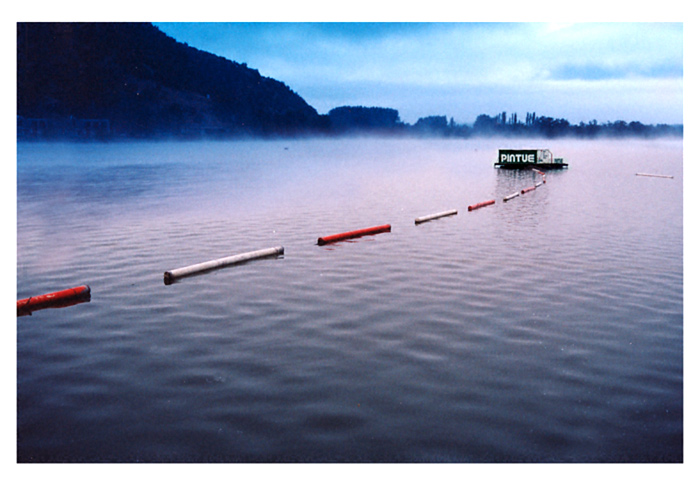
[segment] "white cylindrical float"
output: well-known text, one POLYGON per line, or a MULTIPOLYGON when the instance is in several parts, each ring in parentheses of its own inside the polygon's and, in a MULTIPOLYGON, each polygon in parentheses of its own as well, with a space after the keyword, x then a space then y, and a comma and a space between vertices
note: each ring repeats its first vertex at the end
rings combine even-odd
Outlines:
POLYGON ((429 221, 457 214, 459 212, 455 209, 450 210, 425 216, 416 218, 414 223, 417 225, 429 221))
POLYGON ((240 254, 176 269, 164 272, 164 282, 167 286, 178 279, 211 270, 242 263, 258 259, 280 255, 284 254, 284 248, 280 246, 240 254))
POLYGON ((534 186, 536 188, 542 185, 543 183, 541 180, 540 182, 536 182, 534 186))
POLYGON ((503 201, 505 202, 510 200, 514 198, 519 196, 520 194, 520 192, 516 192, 516 193, 511 194, 505 197, 504 197, 503 201))
POLYGON ((669 175, 652 174, 646 173, 636 173, 637 176, 653 177, 662 178, 666 178, 673 179, 673 176, 669 175))

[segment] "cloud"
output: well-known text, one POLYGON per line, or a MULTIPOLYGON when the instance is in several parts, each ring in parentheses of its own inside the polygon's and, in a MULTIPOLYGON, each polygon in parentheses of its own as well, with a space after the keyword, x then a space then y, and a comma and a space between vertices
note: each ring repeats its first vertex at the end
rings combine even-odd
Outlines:
POLYGON ((549 75, 549 79, 560 80, 588 80, 592 81, 616 79, 643 78, 682 78, 683 74, 683 66, 675 63, 665 63, 657 65, 640 65, 636 64, 628 65, 611 65, 599 63, 600 64, 564 64, 556 67, 549 75))

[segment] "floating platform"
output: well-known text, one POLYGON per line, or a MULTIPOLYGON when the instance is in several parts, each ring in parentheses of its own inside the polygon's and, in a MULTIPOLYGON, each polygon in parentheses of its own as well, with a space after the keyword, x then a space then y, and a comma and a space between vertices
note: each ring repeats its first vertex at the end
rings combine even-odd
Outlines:
POLYGON ((520 150, 508 149, 499 149, 498 160, 494 165, 495 168, 510 169, 529 170, 533 169, 540 170, 563 169, 568 168, 568 164, 561 158, 554 158, 550 150, 546 149, 524 149, 520 150))

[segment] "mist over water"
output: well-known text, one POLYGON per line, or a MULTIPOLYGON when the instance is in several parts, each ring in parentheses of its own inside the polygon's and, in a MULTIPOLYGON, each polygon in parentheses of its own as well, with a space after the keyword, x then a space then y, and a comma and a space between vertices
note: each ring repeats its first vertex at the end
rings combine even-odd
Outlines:
POLYGON ((22 143, 17 146, 17 299, 84 284, 92 288, 92 301, 71 307, 43 310, 17 319, 17 445, 19 462, 679 462, 683 460, 683 321, 682 140, 556 141, 387 139, 77 144, 22 143), (568 170, 547 173, 545 185, 505 203, 502 198, 542 179, 535 172, 494 170, 498 148, 548 148, 571 164, 568 170), (247 263, 163 285, 163 271, 271 246, 285 246, 284 256, 247 263), (382 224, 392 224, 391 232, 319 247, 317 237, 382 224), (414 218, 455 208, 459 214, 416 226, 414 218), (467 206, 491 198, 497 204, 468 213, 467 206), (673 179, 637 177, 636 172, 674 175, 673 179))

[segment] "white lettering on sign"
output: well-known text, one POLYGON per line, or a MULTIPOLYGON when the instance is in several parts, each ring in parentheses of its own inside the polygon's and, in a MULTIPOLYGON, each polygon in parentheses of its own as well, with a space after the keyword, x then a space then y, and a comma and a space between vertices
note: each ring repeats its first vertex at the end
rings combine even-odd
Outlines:
POLYGON ((527 163, 534 163, 535 161, 534 154, 501 154, 501 162, 506 162, 527 163))

